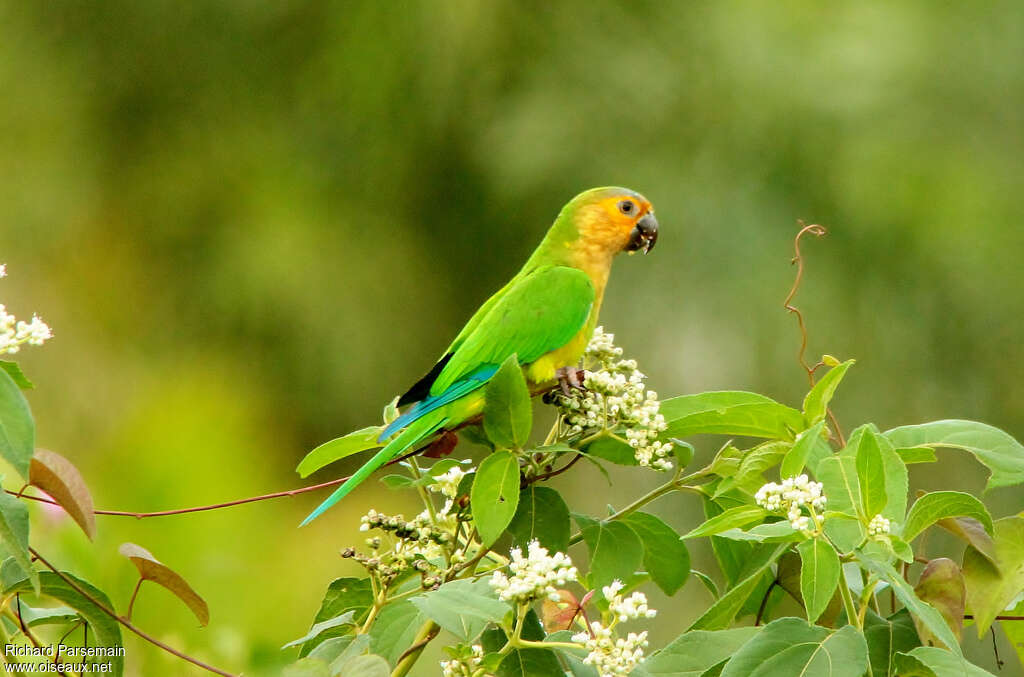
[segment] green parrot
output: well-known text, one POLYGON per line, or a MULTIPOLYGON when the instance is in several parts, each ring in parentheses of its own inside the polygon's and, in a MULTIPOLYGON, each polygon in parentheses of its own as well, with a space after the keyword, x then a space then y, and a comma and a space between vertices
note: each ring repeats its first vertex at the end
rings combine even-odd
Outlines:
POLYGON ((595 327, 614 255, 620 252, 650 251, 656 242, 659 228, 650 201, 635 192, 618 186, 591 189, 574 197, 561 211, 549 231, 517 275, 478 309, 431 370, 398 399, 398 407, 410 406, 382 432, 379 441, 387 443, 302 522, 303 526, 329 509, 384 464, 445 429, 451 429, 483 412, 486 384, 508 357, 516 355, 528 383, 538 385, 557 380, 563 389, 578 385, 577 368, 595 327))

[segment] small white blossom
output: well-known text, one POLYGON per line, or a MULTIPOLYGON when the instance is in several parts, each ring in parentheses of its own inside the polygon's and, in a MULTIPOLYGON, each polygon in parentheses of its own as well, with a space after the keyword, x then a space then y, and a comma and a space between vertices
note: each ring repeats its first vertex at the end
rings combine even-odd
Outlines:
POLYGON ((626 586, 616 578, 611 584, 602 588, 603 595, 609 602, 609 611, 623 622, 634 619, 643 618, 654 618, 657 612, 649 608, 646 596, 640 592, 635 592, 625 599, 618 593, 626 586))
POLYGON ((873 536, 876 535, 890 534, 891 525, 890 520, 879 514, 873 517, 869 523, 868 528, 868 534, 873 536))
POLYGON ((582 632, 572 636, 573 641, 582 643, 589 652, 582 662, 595 668, 601 677, 619 677, 627 675, 644 659, 644 649, 648 644, 646 631, 638 633, 629 633, 626 637, 613 638, 611 627, 605 627, 600 621, 593 621, 590 626, 591 633, 582 632))
MULTIPOLYGON (((31 322, 18 321, 13 314, 8 313, 4 305, 0 303, 0 354, 16 354, 24 344, 39 346, 52 337, 52 329, 36 315, 32 316, 31 322)), ((0 278, 6 277, 6 264, 0 264, 0 278)))
POLYGON ((442 474, 434 477, 435 484, 429 485, 429 489, 436 493, 442 493, 443 495, 454 499, 457 495, 459 486, 464 476, 475 471, 475 467, 464 470, 459 466, 454 466, 442 474))
POLYGON ((646 376, 638 370, 636 360, 621 359, 623 350, 614 345, 614 336, 597 326, 585 352, 585 360, 598 366, 597 370, 585 372, 584 389, 574 391, 567 396, 561 394, 557 401, 572 435, 607 429, 624 428, 626 440, 634 450, 635 457, 641 465, 661 470, 671 469, 670 455, 673 444, 657 440, 667 427, 656 392, 646 390, 644 381, 646 376))
POLYGON ((510 577, 501 571, 495 571, 490 581, 490 586, 497 591, 501 600, 520 604, 543 598, 558 602, 560 597, 555 586, 561 586, 576 579, 577 571, 567 554, 559 552, 549 555, 547 550, 535 540, 528 543, 528 555, 524 557, 520 548, 513 548, 510 553, 511 559, 509 565, 510 577))
POLYGON ((484 652, 482 646, 477 644, 471 647, 471 654, 462 658, 461 660, 454 659, 440 662, 443 677, 471 677, 479 667, 484 657, 484 652))
POLYGON ((803 507, 809 507, 819 527, 823 519, 816 511, 822 511, 828 501, 822 492, 824 484, 810 480, 805 473, 799 476, 786 478, 780 483, 770 482, 762 486, 755 495, 756 503, 771 512, 785 512, 793 528, 802 531, 807 531, 810 524, 810 518, 803 514, 803 507))

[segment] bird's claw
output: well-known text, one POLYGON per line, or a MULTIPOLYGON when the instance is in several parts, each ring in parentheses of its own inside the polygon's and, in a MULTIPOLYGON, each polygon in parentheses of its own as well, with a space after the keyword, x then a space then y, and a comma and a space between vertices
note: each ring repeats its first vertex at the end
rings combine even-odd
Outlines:
POLYGON ((573 367, 562 367, 555 372, 558 379, 559 386, 563 395, 567 397, 571 395, 571 389, 582 389, 583 385, 584 371, 573 367))

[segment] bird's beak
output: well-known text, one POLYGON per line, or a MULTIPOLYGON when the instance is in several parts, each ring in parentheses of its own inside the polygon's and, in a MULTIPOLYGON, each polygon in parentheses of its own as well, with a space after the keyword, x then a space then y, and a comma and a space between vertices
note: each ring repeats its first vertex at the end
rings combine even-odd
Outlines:
POLYGON ((645 254, 649 252, 654 246, 658 237, 658 223, 653 213, 649 212, 639 219, 630 233, 630 237, 625 250, 631 252, 637 251, 642 249, 645 254))

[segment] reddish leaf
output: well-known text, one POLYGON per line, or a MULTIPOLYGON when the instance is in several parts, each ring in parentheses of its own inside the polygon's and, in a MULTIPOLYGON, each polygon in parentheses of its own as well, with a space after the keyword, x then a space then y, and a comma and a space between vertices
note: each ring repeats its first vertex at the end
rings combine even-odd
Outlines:
POLYGON ((29 478, 31 484, 44 491, 62 507, 82 529, 90 540, 94 539, 96 526, 92 497, 81 475, 75 466, 60 454, 44 449, 36 449, 31 461, 29 478))
POLYGON ((557 590, 561 600, 557 602, 545 598, 542 607, 542 615, 544 627, 548 633, 570 629, 573 622, 581 610, 581 605, 574 595, 569 590, 557 590))
POLYGON ((130 559, 138 570, 142 579, 152 581, 170 591, 189 607, 203 626, 207 625, 209 621, 209 611, 206 603, 180 575, 156 559, 149 551, 133 543, 123 543, 118 550, 120 554, 130 559))
POLYGON ((436 440, 430 444, 422 454, 424 457, 433 458, 442 458, 452 453, 459 441, 458 435, 450 431, 446 431, 436 440))
MULTIPOLYGON (((919 599, 930 604, 940 612, 958 639, 962 636, 963 619, 965 608, 966 590, 964 578, 960 569, 953 560, 946 558, 938 558, 928 562, 921 574, 918 585, 914 590, 919 599)), ((933 646, 941 644, 922 624, 918 624, 918 632, 924 644, 933 646)))

